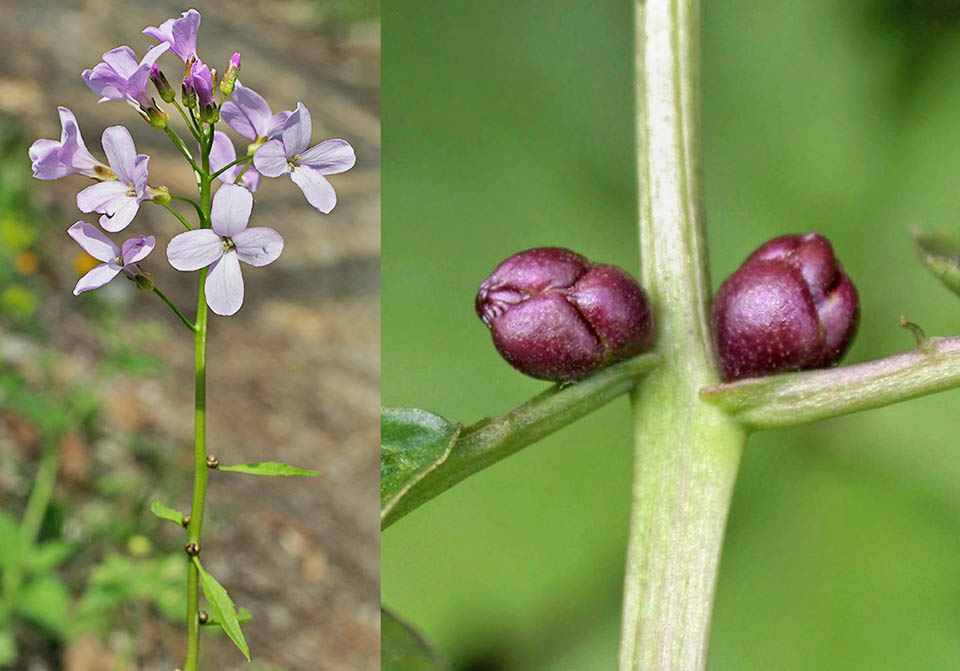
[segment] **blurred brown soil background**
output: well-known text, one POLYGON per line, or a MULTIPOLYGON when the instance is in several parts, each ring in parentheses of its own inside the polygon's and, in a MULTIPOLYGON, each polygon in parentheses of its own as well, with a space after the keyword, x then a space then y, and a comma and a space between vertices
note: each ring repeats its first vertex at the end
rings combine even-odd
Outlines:
MULTIPOLYGON (((150 184, 166 184, 172 193, 196 196, 190 171, 163 134, 151 129, 122 102, 100 103, 79 77, 81 70, 95 66, 103 52, 125 43, 141 56, 152 41, 140 31, 195 6, 203 15, 197 47, 202 59, 221 72, 233 51, 242 53, 241 81, 263 94, 275 112, 303 102, 313 115, 313 143, 329 137, 345 137, 357 150, 356 168, 332 179, 340 203, 329 217, 317 213, 288 179, 262 180, 250 225, 275 227, 286 240, 281 259, 265 268, 243 267, 246 295, 242 311, 227 319, 211 314, 208 354, 208 449, 225 464, 277 460, 322 471, 319 478, 273 478, 211 473, 202 556, 206 566, 255 617, 244 629, 256 664, 248 666, 225 636, 203 636, 201 652, 205 669, 365 670, 379 668, 378 412, 379 408, 379 31, 375 18, 340 20, 321 3, 296 0, 262 3, 211 0, 197 3, 34 0, 30 2, 1 2, 0 114, 4 123, 19 126, 25 138, 59 138, 58 104, 75 112, 89 150, 102 158, 99 137, 105 127, 121 123, 132 131, 139 152, 150 154, 150 184)), ((118 278, 128 304, 129 344, 164 359, 163 372, 145 379, 117 374, 100 391, 102 434, 141 432, 169 446, 184 479, 170 504, 189 509, 193 397, 193 339, 160 301, 118 278), (149 322, 155 335, 140 343, 134 324, 149 322)), ((65 233, 44 241, 46 253, 64 263, 51 269, 55 288, 40 307, 50 346, 65 354, 54 373, 69 385, 91 375, 102 352, 96 331, 70 291, 77 278, 70 262, 78 250, 65 233)), ((165 293, 193 317, 196 274, 176 272, 165 263, 164 247, 181 226, 161 208, 145 203, 125 234, 156 234, 158 246, 146 264, 165 293)), ((183 626, 160 623, 141 633, 136 667, 166 671, 182 664, 183 626)), ((62 231, 79 219, 96 220, 77 211, 74 198, 88 182, 78 175, 54 182, 34 182, 32 192, 62 231)), ((112 670, 110 642, 85 639, 62 650, 60 665, 34 667, 87 671, 112 670)), ((28 367, 29 353, 41 345, 3 328, 0 332, 9 365, 28 367)), ((173 526, 153 542, 169 550, 184 542, 173 526)), ((159 62, 172 82, 176 80, 178 60, 167 54, 159 62)), ((72 447, 82 465, 96 445, 72 447)), ((241 152, 247 142, 222 125, 241 152)), ((171 108, 171 121, 184 138, 188 134, 171 108)), ((68 495, 61 480, 57 496, 68 495)), ((30 170, 24 145, 24 171, 30 170)))

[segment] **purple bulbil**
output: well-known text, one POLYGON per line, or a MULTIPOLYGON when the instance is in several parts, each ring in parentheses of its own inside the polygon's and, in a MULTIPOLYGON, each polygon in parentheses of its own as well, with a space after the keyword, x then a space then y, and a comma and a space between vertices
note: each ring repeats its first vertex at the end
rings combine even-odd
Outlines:
POLYGON ((652 340, 652 320, 645 292, 628 273, 615 266, 594 264, 582 256, 567 249, 546 247, 528 250, 514 255, 503 261, 480 286, 475 303, 477 313, 491 331, 496 348, 509 363, 525 374, 542 379, 556 381, 578 380, 613 362, 641 354, 650 348, 652 340))
POLYGON ((780 372, 831 366, 839 361, 852 341, 859 319, 859 303, 856 289, 836 259, 829 241, 822 234, 813 232, 803 235, 785 235, 769 241, 756 250, 720 287, 713 303, 712 321, 715 344, 724 379, 728 381, 780 372))

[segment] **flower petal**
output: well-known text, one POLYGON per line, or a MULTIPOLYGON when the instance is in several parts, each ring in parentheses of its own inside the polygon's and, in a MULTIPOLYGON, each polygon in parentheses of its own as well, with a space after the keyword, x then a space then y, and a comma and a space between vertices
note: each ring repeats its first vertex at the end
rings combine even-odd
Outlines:
POLYGON ((299 166, 291 172, 291 178, 302 190, 308 202, 322 213, 329 213, 336 206, 336 194, 331 184, 316 170, 308 166, 299 166))
POLYGON ((291 171, 288 163, 283 144, 280 140, 271 140, 257 149, 254 155, 254 165, 261 174, 267 177, 278 177, 291 171))
POLYGON ((271 120, 271 111, 265 99, 252 89, 242 86, 238 81, 229 100, 224 103, 220 110, 220 115, 223 120, 242 136, 254 141, 260 136, 266 136, 267 125, 271 120))
POLYGON ((231 250, 223 254, 221 258, 211 266, 205 282, 205 292, 207 304, 213 312, 219 315, 228 316, 236 313, 242 305, 244 294, 244 286, 237 253, 231 250))
POLYGON ((211 211, 211 218, 212 228, 218 235, 231 237, 245 229, 250 216, 253 205, 253 197, 247 189, 234 184, 222 184, 214 196, 211 211))
POLYGON ((28 153, 32 163, 33 177, 46 180, 57 179, 74 173, 70 167, 63 164, 59 159, 60 143, 50 139, 38 139, 30 146, 28 153))
POLYGON ((132 176, 132 180, 138 200, 142 200, 146 192, 148 180, 148 165, 150 158, 148 155, 142 154, 137 156, 134 164, 134 168, 132 176))
POLYGON ((356 156, 351 144, 341 139, 326 140, 302 153, 300 160, 302 165, 307 165, 315 169, 323 175, 336 174, 341 173, 353 167, 356 161, 356 156))
POLYGON ((290 157, 303 152, 308 148, 312 131, 312 125, 310 113, 302 103, 298 102, 296 110, 286 120, 282 133, 282 138, 286 155, 290 157))
POLYGON ((87 254, 102 262, 113 262, 121 253, 120 248, 97 228, 91 224, 82 221, 78 221, 66 231, 75 240, 87 254))
POLYGON ((219 259, 223 253, 223 242, 221 237, 209 229, 197 229, 178 234, 169 242, 166 250, 167 258, 171 266, 180 271, 193 271, 207 266, 219 259))
POLYGON ((268 139, 276 139, 281 137, 284 125, 292 112, 288 110, 277 113, 270 118, 262 135, 268 139))
POLYGON ((172 51, 185 63, 191 55, 196 55, 196 44, 198 31, 202 16, 193 8, 181 14, 181 18, 173 21, 171 33, 173 38, 172 51))
POLYGON ((109 163, 119 181, 126 185, 130 183, 135 183, 135 169, 137 154, 133 139, 129 131, 121 125, 105 128, 102 137, 102 144, 109 163))
POLYGON ((77 206, 83 212, 98 212, 103 213, 117 208, 121 203, 111 206, 116 200, 126 198, 128 186, 118 181, 111 180, 94 184, 84 189, 77 194, 77 206))
POLYGON ((139 66, 139 64, 134 51, 129 46, 121 46, 103 54, 103 62, 119 75, 124 78, 128 78, 135 73, 139 66))
POLYGON ((256 227, 246 229, 238 233, 232 238, 235 245, 238 257, 242 261, 256 267, 264 266, 276 260, 281 254, 284 244, 283 238, 275 230, 265 227, 256 227))
POLYGON ((73 291, 74 295, 78 295, 83 292, 101 287, 112 279, 121 271, 121 267, 113 263, 105 263, 95 267, 79 279, 73 291))
POLYGON ((112 232, 117 232, 127 227, 135 217, 139 209, 140 203, 136 198, 130 197, 125 197, 110 203, 110 209, 100 217, 99 222, 102 228, 107 231, 112 232))
POLYGON ((229 137, 223 131, 215 131, 212 145, 209 156, 209 163, 211 172, 216 172, 237 158, 235 149, 233 144, 229 137))
POLYGON ((122 246, 121 256, 125 266, 134 264, 142 260, 151 253, 155 246, 155 236, 141 236, 135 238, 131 238, 125 241, 122 246))

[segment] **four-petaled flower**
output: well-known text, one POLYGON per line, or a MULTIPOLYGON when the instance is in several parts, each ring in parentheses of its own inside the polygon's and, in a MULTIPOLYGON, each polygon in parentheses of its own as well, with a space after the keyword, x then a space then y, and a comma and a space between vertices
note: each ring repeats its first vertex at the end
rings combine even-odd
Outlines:
POLYGON ((260 147, 254 155, 254 165, 263 176, 276 177, 289 173, 292 181, 300 187, 309 203, 323 213, 330 213, 336 204, 336 195, 333 188, 323 175, 342 173, 354 166, 356 159, 353 148, 343 139, 331 139, 309 148, 311 133, 311 119, 308 109, 300 103, 285 122, 280 139, 271 140, 260 147))
POLYGON ((111 232, 117 232, 128 226, 138 212, 141 201, 149 198, 147 190, 147 166, 150 156, 137 154, 133 139, 128 130, 122 126, 111 126, 104 131, 102 137, 102 145, 111 168, 117 179, 104 181, 86 188, 77 194, 77 206, 83 212, 97 212, 102 214, 99 221, 104 229, 111 232))
POLYGON ((62 129, 60 141, 41 139, 36 140, 29 149, 29 155, 32 162, 33 176, 39 179, 55 179, 74 174, 80 174, 100 180, 113 179, 115 176, 108 166, 97 160, 87 149, 84 143, 74 114, 67 107, 58 107, 62 129))
POLYGON ((79 221, 68 229, 68 233, 89 255, 102 262, 80 278, 73 291, 74 295, 103 286, 123 271, 132 277, 135 273, 132 267, 149 255, 155 245, 155 236, 140 236, 126 240, 120 248, 92 224, 79 221))
POLYGON ((238 133, 258 145, 272 139, 279 138, 285 123, 291 115, 291 111, 281 111, 274 115, 265 99, 252 89, 245 87, 238 81, 230 98, 222 106, 220 110, 220 117, 238 133))
POLYGON ((167 246, 167 259, 176 270, 193 271, 209 266, 210 270, 204 285, 207 304, 214 313, 225 316, 235 314, 243 304, 244 286, 239 261, 255 266, 264 266, 277 259, 283 248, 283 239, 274 229, 264 227, 246 228, 253 204, 253 197, 249 191, 237 185, 223 184, 214 196, 211 213, 212 228, 188 231, 175 236, 167 246))
MULTIPOLYGON (((216 173, 225 166, 235 161, 237 157, 233 143, 226 134, 220 131, 215 131, 209 157, 211 173, 216 173)), ((240 184, 252 192, 256 191, 260 180, 260 175, 249 163, 240 180, 240 184)), ((218 179, 225 184, 234 184, 244 165, 240 164, 229 168, 219 175, 218 179)))
POLYGON ((147 91, 151 68, 162 54, 171 46, 165 42, 151 48, 139 63, 133 50, 126 46, 121 46, 103 54, 103 61, 90 70, 83 70, 82 78, 91 90, 102 96, 99 102, 122 99, 146 116, 148 109, 155 106, 147 91))
POLYGON ((201 16, 197 10, 191 9, 182 13, 179 19, 172 18, 165 21, 158 27, 150 26, 144 29, 143 33, 163 43, 167 43, 172 53, 185 63, 192 57, 196 57, 196 42, 201 16))

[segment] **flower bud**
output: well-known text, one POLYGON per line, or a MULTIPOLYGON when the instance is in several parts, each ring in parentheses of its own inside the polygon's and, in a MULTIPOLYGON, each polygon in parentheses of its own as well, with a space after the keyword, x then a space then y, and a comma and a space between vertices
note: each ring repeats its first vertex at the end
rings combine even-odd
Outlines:
POLYGON ((231 58, 219 85, 220 91, 225 95, 229 95, 233 92, 240 68, 240 54, 235 52, 231 58))
POLYGON ((477 313, 491 331, 495 347, 508 362, 522 372, 537 378, 555 381, 572 381, 580 379, 613 362, 635 356, 648 350, 652 342, 652 319, 645 292, 628 273, 615 266, 593 264, 581 255, 564 248, 537 248, 518 253, 503 261, 480 286, 475 303, 477 313))
POLYGON ((154 129, 162 130, 166 128, 168 124, 169 118, 168 114, 154 105, 152 105, 146 109, 146 120, 154 129))
POLYGON ((161 99, 165 102, 169 103, 173 101, 175 97, 175 92, 164 75, 155 62, 150 71, 150 79, 154 84, 161 99))
POLYGON ((831 366, 839 361, 852 341, 859 319, 859 302, 856 289, 836 259, 829 241, 823 235, 814 232, 803 235, 785 235, 769 241, 756 250, 721 286, 715 298, 712 311, 712 322, 715 345, 725 381, 788 371, 831 366))

